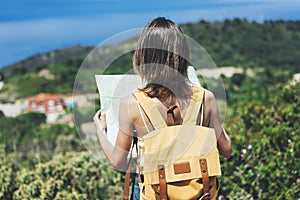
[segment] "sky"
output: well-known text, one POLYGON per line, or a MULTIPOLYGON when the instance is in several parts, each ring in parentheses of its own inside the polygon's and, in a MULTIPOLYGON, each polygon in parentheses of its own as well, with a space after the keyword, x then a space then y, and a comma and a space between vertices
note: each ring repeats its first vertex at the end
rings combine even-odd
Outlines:
POLYGON ((212 21, 222 21, 225 19, 242 18, 251 21, 263 22, 265 20, 300 20, 300 0, 187 0, 189 1, 180 0, 100 0, 0 0, 0 67, 20 61, 36 54, 78 45, 97 46, 107 39, 121 32, 143 27, 156 17, 162 16, 170 19, 178 23, 197 22, 201 20, 212 21))

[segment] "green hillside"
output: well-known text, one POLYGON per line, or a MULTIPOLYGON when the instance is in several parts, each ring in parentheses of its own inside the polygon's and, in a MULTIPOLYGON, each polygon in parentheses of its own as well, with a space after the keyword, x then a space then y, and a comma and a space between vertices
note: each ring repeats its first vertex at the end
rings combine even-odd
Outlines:
MULTIPOLYGON (((267 78, 279 76, 285 80, 290 79, 294 73, 299 72, 300 58, 300 21, 267 21, 263 23, 249 22, 246 20, 234 19, 221 22, 207 22, 202 20, 197 23, 189 23, 181 25, 185 33, 201 44, 219 67, 224 66, 234 66, 244 68, 250 68, 255 71, 266 71, 267 78)), ((37 55, 25 60, 9 66, 0 69, 0 73, 4 73, 6 83, 0 93, 0 101, 12 101, 16 99, 41 92, 56 93, 71 93, 74 81, 77 71, 85 57, 93 48, 89 47, 76 46, 71 48, 64 49, 37 55), (54 78, 49 78, 40 74, 43 69, 45 73, 49 74, 54 78)), ((112 63, 107 71, 110 74, 125 72, 132 68, 132 53, 128 53, 120 57, 112 63)), ((118 51, 113 47, 107 47, 112 54, 118 51)), ((126 43, 119 44, 117 48, 125 48, 126 43)))
POLYGON ((82 46, 76 46, 68 48, 55 50, 50 52, 43 53, 32 56, 26 59, 11 65, 5 66, 1 68, 1 72, 7 77, 13 76, 17 74, 22 74, 20 75, 30 72, 37 72, 42 69, 47 68, 52 65, 62 64, 68 66, 72 66, 73 64, 80 65, 82 61, 85 57, 93 48, 94 47, 82 46))
POLYGON ((182 25, 184 32, 204 46, 218 66, 227 65, 236 65, 244 67, 261 67, 270 66, 282 69, 299 69, 300 57, 300 21, 265 21, 264 23, 248 22, 247 20, 236 19, 232 20, 226 20, 222 22, 218 22, 210 23, 203 20, 198 23, 194 24, 191 23, 182 25))

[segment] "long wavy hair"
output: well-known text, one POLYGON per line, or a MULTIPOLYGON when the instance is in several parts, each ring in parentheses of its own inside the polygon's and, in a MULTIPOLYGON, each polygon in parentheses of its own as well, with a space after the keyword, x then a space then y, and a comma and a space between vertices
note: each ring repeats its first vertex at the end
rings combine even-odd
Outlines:
POLYGON ((137 46, 133 56, 133 63, 134 69, 141 77, 146 84, 144 88, 140 89, 146 93, 151 97, 155 97, 167 105, 174 103, 174 98, 185 99, 190 97, 192 92, 187 75, 187 68, 189 64, 190 54, 186 39, 180 27, 172 21, 161 17, 159 17, 150 22, 143 30, 139 38, 137 46))

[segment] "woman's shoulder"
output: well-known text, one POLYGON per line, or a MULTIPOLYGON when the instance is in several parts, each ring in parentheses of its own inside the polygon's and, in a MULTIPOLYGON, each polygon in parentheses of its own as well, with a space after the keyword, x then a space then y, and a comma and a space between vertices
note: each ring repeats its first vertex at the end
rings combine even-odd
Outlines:
POLYGON ((211 101, 215 99, 215 97, 213 93, 214 92, 209 91, 211 90, 205 89, 204 88, 204 93, 205 101, 211 101))
POLYGON ((132 108, 137 107, 138 102, 136 98, 135 98, 133 94, 130 94, 130 95, 123 97, 121 101, 121 108, 132 108))
POLYGON ((134 94, 130 94, 130 95, 123 97, 121 101, 120 108, 121 110, 126 111, 127 111, 128 114, 130 114, 131 118, 135 118, 139 112, 138 103, 137 99, 132 95, 134 94))
POLYGON ((203 90, 204 92, 203 96, 204 95, 203 99, 204 98, 203 100, 206 101, 203 103, 207 103, 206 104, 214 100, 215 98, 215 97, 212 91, 209 90, 205 88, 201 87, 196 87, 196 91, 200 91, 203 90))
POLYGON ((212 107, 215 105, 215 96, 213 92, 209 90, 205 89, 204 90, 204 104, 207 116, 208 115, 210 115, 212 107))

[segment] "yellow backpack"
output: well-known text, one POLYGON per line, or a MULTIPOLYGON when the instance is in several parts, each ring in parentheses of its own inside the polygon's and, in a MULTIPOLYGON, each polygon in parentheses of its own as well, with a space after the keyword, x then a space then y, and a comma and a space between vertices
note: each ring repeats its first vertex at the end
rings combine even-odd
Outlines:
POLYGON ((138 91, 134 93, 134 95, 154 127, 155 130, 138 139, 138 161, 139 173, 142 181, 139 183, 140 187, 140 199, 144 200, 167 199, 171 200, 204 199, 215 199, 217 195, 218 189, 216 176, 221 176, 219 153, 217 147, 217 141, 214 129, 197 125, 197 119, 202 102, 205 89, 197 87, 193 87, 193 94, 184 119, 181 125, 168 126, 162 117, 151 99, 144 92, 138 91))

